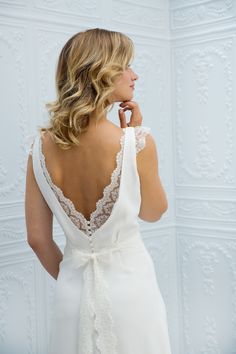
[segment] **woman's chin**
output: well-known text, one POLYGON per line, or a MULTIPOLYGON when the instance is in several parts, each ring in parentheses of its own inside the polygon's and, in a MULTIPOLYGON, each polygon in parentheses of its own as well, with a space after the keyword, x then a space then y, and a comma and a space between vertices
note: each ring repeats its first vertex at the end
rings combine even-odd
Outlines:
POLYGON ((129 93, 129 94, 123 96, 119 96, 121 97, 115 99, 114 102, 119 102, 130 101, 133 97, 133 93, 129 93))
POLYGON ((126 94, 128 95, 122 100, 125 101, 130 101, 133 97, 133 93, 129 94, 130 95, 126 94))

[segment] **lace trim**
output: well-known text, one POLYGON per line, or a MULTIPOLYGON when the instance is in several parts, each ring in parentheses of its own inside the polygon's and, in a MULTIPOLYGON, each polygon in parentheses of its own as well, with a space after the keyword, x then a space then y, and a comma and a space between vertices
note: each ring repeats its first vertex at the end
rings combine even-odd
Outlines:
POLYGON ((135 131, 136 149, 136 153, 138 153, 145 147, 146 139, 146 135, 151 133, 151 128, 143 126, 137 126, 135 127, 135 131))
POLYGON ((75 209, 75 207, 72 201, 64 195, 61 189, 53 183, 49 173, 47 169, 46 164, 45 157, 42 151, 42 141, 40 137, 39 144, 40 160, 43 172, 48 182, 64 210, 72 221, 80 230, 84 232, 89 236, 106 221, 110 214, 118 195, 121 172, 121 168, 123 152, 124 144, 125 131, 123 128, 123 133, 120 139, 121 148, 116 156, 116 167, 113 171, 111 175, 111 180, 110 184, 105 187, 103 191, 103 195, 96 203, 96 209, 91 213, 89 222, 82 213, 75 209), (88 228, 88 223, 90 225, 91 234, 88 228))
POLYGON ((35 137, 35 135, 27 135, 26 138, 26 154, 32 155, 33 146, 35 137))
MULTIPOLYGON (((88 236, 91 236, 109 217, 116 201, 118 197, 119 191, 121 172, 121 168, 124 144, 125 129, 123 129, 123 133, 120 139, 120 143, 121 147, 116 156, 116 166, 111 175, 111 183, 105 187, 103 191, 103 195, 96 203, 96 209, 91 213, 89 221, 86 219, 82 213, 75 209, 73 202, 65 196, 61 189, 54 184, 47 169, 46 164, 45 157, 42 151, 42 142, 41 138, 39 139, 40 153, 40 160, 43 172, 49 185, 52 189, 65 212, 74 224, 83 232, 88 236)), ((140 152, 145 146, 145 141, 146 135, 152 130, 148 127, 142 126, 136 126, 134 130, 135 134, 135 141, 136 153, 140 152)), ((32 153, 32 143, 30 153, 32 153)))

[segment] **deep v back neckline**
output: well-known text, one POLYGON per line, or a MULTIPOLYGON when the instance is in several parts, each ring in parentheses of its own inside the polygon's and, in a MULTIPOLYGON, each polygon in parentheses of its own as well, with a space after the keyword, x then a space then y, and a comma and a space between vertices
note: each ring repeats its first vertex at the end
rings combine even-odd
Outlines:
POLYGON ((109 220, 118 201, 120 196, 120 192, 122 180, 123 168, 123 163, 125 147, 126 135, 126 128, 122 128, 123 132, 120 138, 120 148, 116 155, 116 167, 112 172, 110 176, 110 183, 104 187, 102 197, 97 200, 95 210, 91 212, 89 220, 84 216, 82 212, 75 208, 75 206, 73 202, 70 198, 66 197, 62 189, 53 182, 46 165, 46 158, 42 150, 42 138, 43 137, 39 136, 39 150, 40 166, 42 170, 45 180, 52 192, 54 194, 59 205, 63 211, 75 227, 87 237, 89 236, 74 223, 61 205, 60 200, 62 200, 79 220, 86 225, 86 229, 90 226, 92 221, 96 219, 96 216, 102 208, 107 196, 112 188, 117 173, 120 173, 120 182, 118 188, 118 194, 117 198, 114 203, 110 214, 103 224, 101 226, 94 230, 93 234, 102 227, 109 220), (59 195, 60 201, 58 198, 59 195))

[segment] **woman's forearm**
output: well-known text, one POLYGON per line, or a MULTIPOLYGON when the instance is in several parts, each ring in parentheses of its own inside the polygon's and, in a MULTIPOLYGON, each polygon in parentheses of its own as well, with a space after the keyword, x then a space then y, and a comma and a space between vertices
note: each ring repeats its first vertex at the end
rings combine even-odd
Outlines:
POLYGON ((39 259, 41 263, 43 266, 52 277, 56 280, 58 276, 59 270, 59 264, 61 261, 63 257, 63 255, 60 249, 57 244, 53 241, 50 241, 52 242, 31 246, 31 247, 39 259))

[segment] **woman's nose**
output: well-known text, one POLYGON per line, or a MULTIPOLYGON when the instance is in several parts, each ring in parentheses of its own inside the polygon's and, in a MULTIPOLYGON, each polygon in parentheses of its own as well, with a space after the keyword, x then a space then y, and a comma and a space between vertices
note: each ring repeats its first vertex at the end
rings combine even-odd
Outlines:
POLYGON ((134 72, 133 71, 134 75, 133 79, 136 80, 140 77, 134 72))

